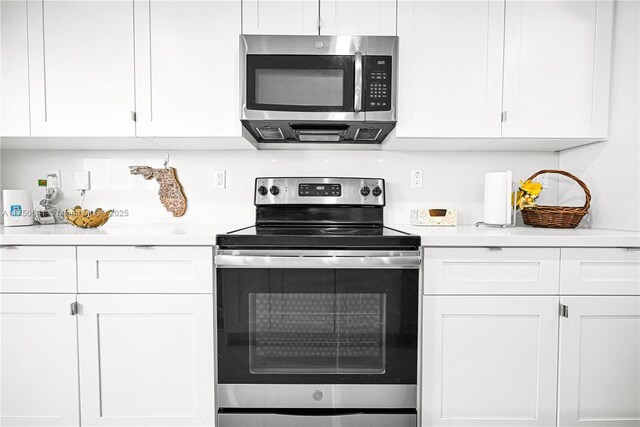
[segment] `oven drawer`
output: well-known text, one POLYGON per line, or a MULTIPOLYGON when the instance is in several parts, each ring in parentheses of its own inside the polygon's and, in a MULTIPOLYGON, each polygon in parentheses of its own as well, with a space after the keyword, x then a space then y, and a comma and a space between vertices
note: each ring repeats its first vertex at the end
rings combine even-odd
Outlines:
POLYGON ((273 427, 331 427, 335 426, 348 427, 415 427, 417 423, 417 413, 386 413, 374 412, 370 413, 362 412, 335 414, 330 413, 325 415, 312 413, 308 415, 300 414, 265 413, 219 413, 218 418, 218 427, 245 427, 250 426, 273 427))
POLYGON ((559 276, 560 248, 467 247, 469 248, 424 248, 424 294, 476 294, 495 295, 550 294, 557 295, 559 290, 559 276))
POLYGON ((211 247, 157 246, 104 246, 100 247, 78 247, 78 272, 79 284, 78 289, 80 293, 213 293, 213 256, 211 247))
POLYGON ((72 246, 1 246, 0 251, 0 292, 39 293, 76 293, 76 248, 72 246))

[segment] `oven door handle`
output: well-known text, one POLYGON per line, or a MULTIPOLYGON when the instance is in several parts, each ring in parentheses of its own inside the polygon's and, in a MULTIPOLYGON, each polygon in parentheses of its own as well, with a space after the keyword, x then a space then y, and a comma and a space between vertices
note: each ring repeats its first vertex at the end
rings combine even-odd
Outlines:
POLYGON ((265 268, 306 269, 357 269, 361 268, 372 269, 418 269, 421 263, 420 255, 400 256, 364 256, 360 257, 342 256, 272 256, 250 255, 230 255, 220 254, 215 257, 215 263, 218 268, 265 268))

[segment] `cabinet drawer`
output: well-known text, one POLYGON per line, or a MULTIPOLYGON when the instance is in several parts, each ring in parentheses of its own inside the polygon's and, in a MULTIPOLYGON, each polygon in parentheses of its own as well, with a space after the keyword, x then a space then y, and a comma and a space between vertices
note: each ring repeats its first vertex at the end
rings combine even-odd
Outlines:
POLYGON ((65 246, 2 246, 0 250, 0 292, 35 293, 76 293, 76 248, 65 246))
POLYGON ((556 248, 494 248, 475 247, 471 248, 424 248, 424 281, 423 290, 424 294, 557 294, 559 289, 559 267, 560 251, 556 248))
POLYGON ((619 248, 563 248, 561 252, 561 293, 575 295, 640 295, 640 251, 631 249, 619 248))
POLYGON ((107 246, 109 247, 78 247, 78 289, 80 293, 212 293, 213 284, 212 275, 213 264, 211 247, 161 247, 157 246, 125 247, 107 246))

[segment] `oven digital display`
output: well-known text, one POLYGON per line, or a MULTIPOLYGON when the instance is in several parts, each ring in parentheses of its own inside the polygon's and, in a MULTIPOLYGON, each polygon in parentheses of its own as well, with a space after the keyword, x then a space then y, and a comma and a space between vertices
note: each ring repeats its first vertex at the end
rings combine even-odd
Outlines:
POLYGON ((303 184, 299 184, 298 189, 298 195, 301 197, 341 197, 341 184, 310 184, 305 183, 303 184))

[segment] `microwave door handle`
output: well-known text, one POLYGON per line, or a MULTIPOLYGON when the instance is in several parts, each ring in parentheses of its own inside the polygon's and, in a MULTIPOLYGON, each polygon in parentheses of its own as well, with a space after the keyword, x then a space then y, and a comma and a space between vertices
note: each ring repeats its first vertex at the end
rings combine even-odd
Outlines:
POLYGON ((355 79, 354 102, 354 110, 356 113, 361 111, 362 107, 362 85, 363 81, 362 74, 362 56, 361 52, 355 52, 355 79))

